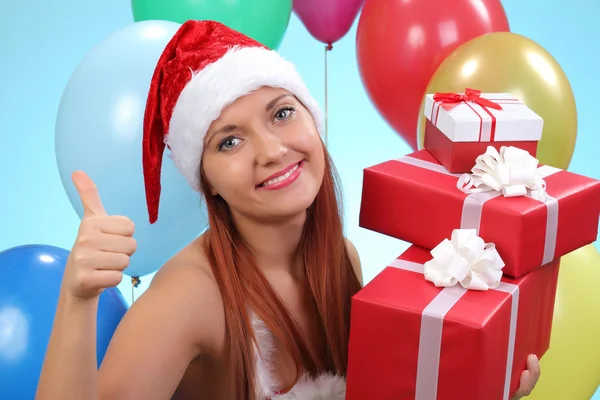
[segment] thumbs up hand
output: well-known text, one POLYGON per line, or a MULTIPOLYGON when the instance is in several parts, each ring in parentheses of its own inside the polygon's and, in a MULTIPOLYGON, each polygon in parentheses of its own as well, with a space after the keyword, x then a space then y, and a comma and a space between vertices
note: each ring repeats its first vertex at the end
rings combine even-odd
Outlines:
POLYGON ((130 256, 136 251, 136 243, 133 238, 134 224, 130 219, 122 216, 109 216, 105 211, 95 184, 86 174, 77 170, 71 177, 81 200, 84 211, 75 243, 72 249, 66 266, 63 284, 67 294, 78 298, 87 299, 98 297, 103 289, 116 286, 122 281, 123 271, 129 266, 130 256))

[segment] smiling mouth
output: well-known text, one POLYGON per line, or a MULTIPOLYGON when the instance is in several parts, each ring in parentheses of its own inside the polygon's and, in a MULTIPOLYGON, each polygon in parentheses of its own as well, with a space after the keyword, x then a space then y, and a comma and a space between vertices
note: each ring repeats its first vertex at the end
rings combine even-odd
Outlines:
POLYGON ((298 162, 289 167, 285 170, 279 175, 274 177, 271 177, 256 186, 258 188, 273 188, 287 185, 285 184, 292 181, 296 179, 302 167, 303 161, 298 162))

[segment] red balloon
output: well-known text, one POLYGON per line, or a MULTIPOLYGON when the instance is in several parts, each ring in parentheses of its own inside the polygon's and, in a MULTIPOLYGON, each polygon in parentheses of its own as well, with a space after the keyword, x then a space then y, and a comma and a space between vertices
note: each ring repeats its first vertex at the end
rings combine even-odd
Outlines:
POLYGON ((294 0, 293 5, 293 10, 303 23, 311 35, 318 40, 330 46, 347 34, 350 29, 365 0, 330 0, 326 1, 318 0, 294 0))
POLYGON ((509 25, 501 0, 366 0, 359 21, 356 41, 358 66, 363 84, 369 97, 384 119, 416 150, 417 146, 416 134, 420 105, 429 81, 438 67, 448 55, 466 41, 490 32, 509 31, 509 25))

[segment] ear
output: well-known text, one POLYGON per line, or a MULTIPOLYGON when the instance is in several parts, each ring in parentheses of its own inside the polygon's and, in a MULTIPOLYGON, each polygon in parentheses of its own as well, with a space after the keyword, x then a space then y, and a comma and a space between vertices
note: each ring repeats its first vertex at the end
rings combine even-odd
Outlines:
POLYGON ((217 196, 219 194, 214 187, 211 186, 211 195, 213 196, 217 196))

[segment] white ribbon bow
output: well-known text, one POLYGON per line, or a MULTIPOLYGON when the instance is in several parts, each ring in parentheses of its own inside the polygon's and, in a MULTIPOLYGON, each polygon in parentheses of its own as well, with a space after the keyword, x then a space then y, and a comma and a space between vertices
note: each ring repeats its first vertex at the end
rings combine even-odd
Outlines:
POLYGON ((432 282, 438 287, 452 286, 460 283, 465 289, 482 290, 494 289, 499 285, 504 264, 493 243, 486 244, 476 233, 476 229, 457 229, 452 232, 451 240, 445 239, 431 251, 432 259, 424 264, 425 279, 432 282))
POLYGON ((526 151, 515 147, 501 147, 500 153, 493 146, 488 146, 485 153, 477 157, 475 165, 472 169, 472 174, 462 174, 457 183, 457 187, 466 194, 491 191, 501 191, 505 197, 523 196, 528 194, 535 199, 542 200, 546 197, 546 183, 538 174, 538 160, 526 151))

